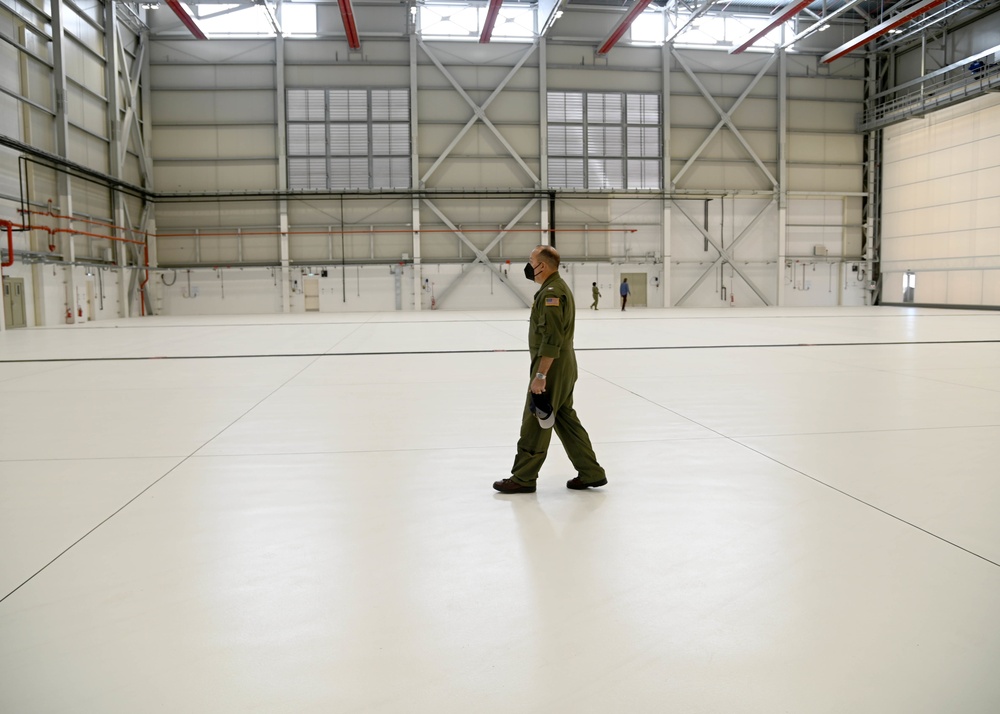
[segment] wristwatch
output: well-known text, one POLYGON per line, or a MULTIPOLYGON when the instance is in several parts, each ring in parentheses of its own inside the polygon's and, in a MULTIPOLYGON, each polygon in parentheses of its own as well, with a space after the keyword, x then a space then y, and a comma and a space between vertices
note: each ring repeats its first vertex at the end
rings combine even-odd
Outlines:
POLYGON ((535 378, 538 379, 542 380, 546 380, 546 374, 542 373, 538 372, 540 373, 536 373, 535 378))

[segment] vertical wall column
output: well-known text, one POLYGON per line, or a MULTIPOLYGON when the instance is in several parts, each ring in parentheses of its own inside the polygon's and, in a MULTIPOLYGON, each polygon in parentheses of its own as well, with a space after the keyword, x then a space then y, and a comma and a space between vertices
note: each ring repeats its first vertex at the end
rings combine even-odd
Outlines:
MULTIPOLYGON (((53 68, 53 88, 55 95, 56 114, 54 120, 56 155, 68 159, 69 150, 68 98, 66 80, 65 55, 65 32, 62 14, 63 8, 61 2, 53 2, 52 7, 53 68)), ((62 249, 64 260, 71 263, 64 268, 66 276, 66 300, 68 311, 67 322, 76 323, 79 318, 76 306, 76 281, 72 264, 75 260, 72 233, 62 233, 62 249)), ((56 177, 58 200, 58 214, 71 217, 73 211, 69 177, 65 172, 59 171, 56 177)), ((72 221, 61 218, 58 223, 60 229, 72 229, 72 221)))
MULTIPOLYGON (((285 196, 288 189, 287 174, 286 115, 286 96, 284 42, 282 35, 279 31, 276 35, 274 49, 275 53, 276 123, 277 169, 276 184, 282 197, 279 201, 280 244, 279 251, 281 274, 280 284, 282 312, 286 314, 291 313, 290 284, 290 266, 288 202, 285 196)), ((279 14, 281 6, 279 2, 279 14)))
MULTIPOLYGON (((548 179, 547 108, 547 46, 545 36, 539 38, 539 75, 538 79, 539 95, 539 132, 540 164, 539 189, 548 190, 548 179)), ((554 243, 555 236, 547 230, 555 217, 550 215, 549 201, 542 201, 540 205, 540 228, 539 245, 550 245, 554 243)))
POLYGON ((671 82, 670 71, 671 43, 664 43, 661 49, 662 98, 662 161, 663 183, 665 190, 662 202, 661 247, 660 253, 662 257, 662 307, 672 307, 672 288, 671 283, 672 263, 671 224, 672 220, 671 209, 671 197, 674 187, 670 162, 671 152, 670 142, 671 138, 670 102, 671 82))
MULTIPOLYGON (((144 187, 151 191, 155 189, 152 167, 152 132, 150 128, 152 124, 152 77, 149 48, 150 44, 149 31, 144 29, 139 37, 142 62, 139 69, 138 98, 141 111, 141 119, 137 117, 133 119, 138 128, 135 144, 136 151, 140 153, 140 165, 143 169, 144 187)), ((140 228, 144 231, 150 265, 157 265, 157 251, 155 202, 145 200, 139 223, 140 228)), ((119 265, 123 266, 119 282, 119 289, 122 316, 129 317, 129 289, 124 266, 128 252, 124 243, 119 243, 119 265)), ((159 306, 160 296, 158 291, 157 300, 149 303, 159 306)), ((150 291, 151 280, 145 288, 150 291)))
MULTIPOLYGON (((869 132, 865 137, 865 154, 864 189, 866 197, 863 213, 863 248, 866 274, 867 278, 874 287, 865 291, 865 305, 873 305, 881 302, 882 285, 880 265, 881 255, 881 226, 879 222, 881 217, 880 195, 881 189, 881 168, 880 151, 882 130, 877 129, 869 132)), ((879 81, 880 65, 876 53, 871 53, 866 61, 865 100, 867 104, 880 89, 879 81)), ((894 70, 896 61, 891 61, 888 68, 891 74, 894 70)))
MULTIPOLYGON (((418 101, 418 50, 416 33, 412 31, 409 41, 410 99, 411 186, 415 189, 424 188, 420 183, 418 142, 419 137, 418 126, 419 122, 418 101)), ((420 199, 414 196, 411 200, 412 253, 413 257, 412 285, 414 310, 418 311, 422 309, 422 300, 423 280, 421 262, 420 199)))
MULTIPOLYGON (((31 268, 31 278, 32 298, 35 326, 43 326, 47 324, 45 304, 45 277, 42 263, 32 263, 31 268)), ((26 102, 20 102, 20 123, 23 141, 30 145, 34 145, 33 126, 31 119, 31 106, 26 102)), ((27 54, 23 52, 18 52, 20 86, 25 88, 30 86, 30 77, 27 54)), ((32 235, 29 231, 28 244, 29 250, 40 251, 47 250, 47 236, 32 235)), ((32 191, 34 186, 35 167, 31 164, 26 164, 24 180, 32 191)), ((17 37, 22 47, 28 46, 28 32, 24 24, 20 25, 17 37)))
MULTIPOLYGON (((106 2, 104 11, 105 84, 107 95, 107 128, 109 140, 108 147, 108 164, 111 175, 121 179, 123 172, 123 164, 128 137, 121 134, 122 126, 118 114, 118 108, 121 102, 120 85, 120 64, 121 50, 116 19, 116 2, 106 2)), ((112 188, 110 197, 112 221, 116 226, 126 226, 126 213, 124 203, 119 193, 112 188)), ((128 317, 127 293, 125 289, 124 269, 118 282, 119 298, 118 317, 128 317)), ((125 249, 126 243, 114 242, 111 248, 115 254, 117 265, 124 266, 126 253, 125 249)), ((111 232, 119 237, 125 237, 121 229, 112 228, 111 232)))
POLYGON ((785 303, 785 263, 787 252, 787 133, 787 51, 782 47, 779 51, 778 64, 778 131, 777 142, 778 164, 777 206, 778 210, 777 222, 778 260, 776 274, 777 306, 782 307, 785 303))

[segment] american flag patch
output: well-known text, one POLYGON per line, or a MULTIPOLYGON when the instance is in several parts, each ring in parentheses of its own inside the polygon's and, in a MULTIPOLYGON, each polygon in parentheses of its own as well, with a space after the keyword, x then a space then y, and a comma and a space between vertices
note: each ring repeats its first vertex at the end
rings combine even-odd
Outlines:
POLYGON ((559 306, 559 297, 545 297, 545 306, 559 306))

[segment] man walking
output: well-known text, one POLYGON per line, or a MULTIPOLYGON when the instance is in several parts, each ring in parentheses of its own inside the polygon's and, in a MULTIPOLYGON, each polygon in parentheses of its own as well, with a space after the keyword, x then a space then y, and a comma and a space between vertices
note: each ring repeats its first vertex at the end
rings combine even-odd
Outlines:
POLYGON ((573 392, 578 373, 573 343, 575 327, 575 302, 571 291, 558 272, 560 259, 557 250, 548 246, 538 246, 532 252, 525 269, 526 278, 542 285, 535 296, 530 316, 529 331, 529 350, 531 358, 531 378, 511 477, 493 483, 494 489, 504 494, 535 493, 539 471, 545 459, 553 430, 558 435, 578 475, 566 483, 569 489, 582 490, 607 484, 606 474, 596 459, 590 439, 573 408, 573 392))
POLYGON ((627 281, 627 278, 623 278, 620 288, 621 303, 622 305, 621 310, 625 311, 627 300, 630 294, 630 288, 627 281))
POLYGON ((598 308, 598 301, 601 296, 598 286, 595 281, 592 286, 593 303, 590 307, 596 311, 598 308))

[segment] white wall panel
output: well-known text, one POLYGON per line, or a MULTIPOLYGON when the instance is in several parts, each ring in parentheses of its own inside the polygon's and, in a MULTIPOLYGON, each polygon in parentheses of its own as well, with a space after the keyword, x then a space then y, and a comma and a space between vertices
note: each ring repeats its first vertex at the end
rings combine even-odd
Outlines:
POLYGON ((825 166, 821 165, 809 166, 789 165, 788 170, 788 177, 790 189, 798 191, 845 192, 858 192, 863 184, 862 166, 825 166))
MULTIPOLYGON (((750 127, 768 130, 773 137, 778 120, 778 109, 776 100, 771 97, 762 98, 748 97, 740 104, 732 114, 732 118, 738 127, 750 127)), ((724 106, 725 111, 731 110, 724 106)))
POLYGON ((107 137, 107 102, 88 93, 71 86, 67 92, 68 97, 67 108, 70 122, 89 132, 103 137, 107 137))
POLYGON ((169 63, 193 65, 230 62, 248 64, 266 64, 273 65, 275 61, 275 45, 272 39, 254 39, 240 40, 216 38, 210 41, 199 41, 188 39, 167 39, 160 37, 150 44, 150 58, 153 65, 169 63))
POLYGON ((863 137, 856 135, 822 134, 808 133, 810 134, 789 133, 787 145, 790 161, 797 162, 817 163, 819 162, 860 164, 863 159, 863 137))
POLYGON ((158 65, 151 68, 152 81, 160 90, 173 89, 187 90, 196 89, 218 89, 222 90, 251 88, 274 87, 274 69, 257 65, 241 66, 217 65, 158 65))
POLYGON ((278 312, 281 308, 280 291, 271 270, 247 268, 221 271, 209 270, 178 271, 175 276, 176 280, 169 287, 162 283, 156 285, 160 310, 165 314, 180 315, 203 314, 265 314, 278 312))
POLYGON ((799 99, 834 99, 854 102, 863 92, 863 83, 860 79, 856 80, 841 80, 821 78, 814 76, 808 77, 790 77, 788 85, 789 96, 799 99))
MULTIPOLYGON (((284 43, 286 68, 306 69, 303 65, 314 63, 321 65, 318 69, 325 71, 328 82, 331 72, 350 74, 356 69, 363 71, 369 69, 396 72, 406 69, 409 61, 409 41, 389 40, 381 40, 376 37, 364 37, 363 57, 345 55, 346 44, 342 41, 334 41, 319 39, 303 39, 285 38, 284 43), (339 52, 339 58, 334 55, 339 52)), ((335 6, 331 6, 336 16, 336 22, 342 25, 339 13, 335 6)))
POLYGON ((409 73, 406 67, 387 67, 383 65, 359 65, 343 65, 336 67, 336 71, 332 72, 329 66, 286 66, 285 77, 287 86, 297 88, 364 88, 373 86, 405 88, 409 86, 409 73))
POLYGON ((1000 267, 1000 243, 995 239, 1000 232, 1000 191, 995 184, 1000 180, 1000 147, 995 140, 1000 122, 1000 99, 991 95, 888 128, 885 132, 885 160, 882 227, 883 241, 884 300, 896 302, 894 282, 908 269, 916 273, 915 299, 919 304, 996 305, 994 286, 1000 267))
POLYGON ((860 107, 859 103, 848 102, 798 100, 790 99, 788 103, 788 126, 790 131, 826 131, 854 133, 856 130, 860 107))
POLYGON ((67 77, 101 95, 105 95, 104 74, 104 63, 82 47, 68 39, 64 46, 64 51, 67 77))
POLYGON ((153 104, 154 117, 157 123, 241 123, 264 122, 275 123, 275 99, 273 90, 244 90, 215 94, 203 91, 159 91, 154 93, 153 104))
POLYGON ((223 187, 227 190, 249 190, 275 188, 277 167, 274 161, 244 161, 230 164, 207 162, 181 164, 165 163, 157 165, 154 172, 156 185, 159 190, 167 192, 213 192, 223 187))

